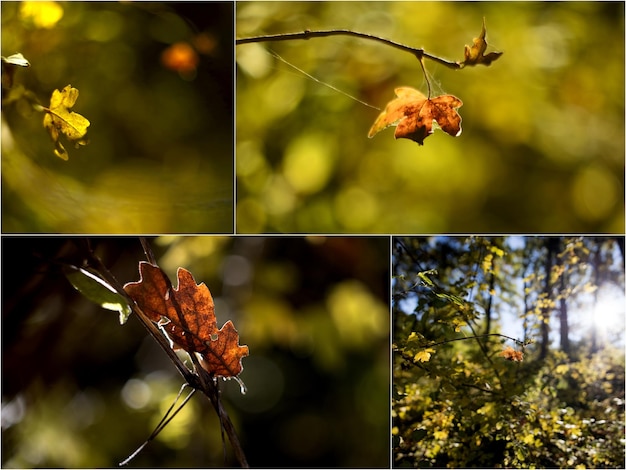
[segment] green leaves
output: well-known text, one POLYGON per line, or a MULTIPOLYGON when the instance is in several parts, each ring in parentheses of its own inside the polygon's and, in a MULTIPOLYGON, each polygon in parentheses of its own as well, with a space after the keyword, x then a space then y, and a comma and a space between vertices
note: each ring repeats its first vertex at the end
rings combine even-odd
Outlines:
POLYGON ((70 110, 78 100, 79 90, 68 84, 62 91, 54 90, 50 102, 50 108, 42 108, 46 113, 44 117, 43 124, 48 131, 55 144, 54 154, 64 160, 68 160, 69 155, 62 143, 59 141, 60 135, 64 135, 70 142, 74 143, 77 148, 81 145, 85 145, 89 142, 85 137, 90 123, 85 117, 70 110))
POLYGON ((480 64, 488 66, 502 55, 502 52, 491 52, 485 56, 484 53, 487 47, 486 34, 486 28, 484 18, 481 32, 478 38, 474 38, 472 47, 465 45, 464 55, 465 57, 463 62, 460 63, 461 67, 468 66, 474 66, 480 64))
POLYGON ((120 324, 124 324, 132 312, 131 308, 124 297, 116 292, 116 290, 91 270, 83 268, 78 268, 74 266, 65 266, 64 271, 66 276, 75 289, 85 296, 88 299, 106 309, 119 312, 119 318, 120 324))

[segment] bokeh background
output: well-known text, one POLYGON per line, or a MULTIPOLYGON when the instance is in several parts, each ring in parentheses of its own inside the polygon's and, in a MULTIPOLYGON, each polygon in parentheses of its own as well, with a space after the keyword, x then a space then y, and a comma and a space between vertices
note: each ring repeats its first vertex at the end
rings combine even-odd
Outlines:
MULTIPOLYGON (((160 237, 149 241, 161 266, 173 280, 179 265, 191 271, 197 283, 205 282, 214 296, 218 326, 231 318, 240 334, 240 344, 248 344, 251 356, 244 358, 241 377, 249 391, 243 396, 236 381, 220 381, 224 402, 252 467, 388 467, 390 463, 390 346, 389 281, 390 240, 386 238, 230 238, 206 237, 160 237)), ((75 467, 115 467, 148 437, 174 399, 183 380, 162 350, 133 316, 121 327, 116 314, 88 301, 72 287, 62 272, 64 264, 82 265, 89 250, 85 238, 31 237, 3 238, 2 250, 20 261, 2 266, 2 466, 6 468, 75 467)), ((225 462, 217 417, 208 400, 198 393, 152 442, 131 462, 130 467, 219 467, 235 465, 229 443, 225 462)), ((138 261, 146 259, 137 238, 93 238, 89 245, 121 283, 139 280, 138 261)))
POLYGON ((234 4, 230 3, 70 2, 2 2, 2 55, 6 57, 20 51, 32 66, 17 69, 12 90, 3 90, 2 123, 2 232, 123 233, 233 232, 233 20, 234 4), (73 109, 91 121, 87 136, 91 144, 77 149, 65 142, 70 161, 63 161, 53 154, 54 146, 42 124, 43 113, 33 110, 33 101, 48 107, 51 93, 70 84, 81 92, 73 109))
POLYGON ((408 85, 426 92, 426 84, 418 61, 412 55, 375 42, 345 36, 241 45, 236 46, 237 74, 237 166, 238 189, 237 227, 240 232, 350 232, 354 233, 449 232, 624 232, 624 3, 612 2, 243 2, 236 5, 236 37, 340 28, 373 34, 415 47, 449 60, 462 61, 464 46, 480 34, 482 20, 486 18, 488 50, 505 52, 493 65, 454 70, 426 61, 435 94, 452 93, 462 100, 463 133, 455 139, 439 131, 427 138, 423 147, 404 139, 395 142, 391 128, 368 140, 367 133, 379 112, 315 81, 276 58, 273 52, 312 76, 380 109, 394 97, 393 88, 408 85))

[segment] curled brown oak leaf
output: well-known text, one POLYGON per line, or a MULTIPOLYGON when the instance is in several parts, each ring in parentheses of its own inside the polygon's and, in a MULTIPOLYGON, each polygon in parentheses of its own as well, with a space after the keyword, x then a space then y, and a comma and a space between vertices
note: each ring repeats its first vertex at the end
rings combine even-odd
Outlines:
POLYGON ((462 100, 452 95, 442 95, 430 99, 418 90, 408 87, 400 87, 395 89, 396 98, 389 102, 384 110, 378 117, 369 131, 368 137, 372 137, 386 127, 396 125, 395 138, 406 138, 414 141, 421 145, 426 137, 433 133, 433 121, 435 121, 442 130, 450 135, 455 137, 461 134, 461 117, 456 110, 462 106, 462 100))
POLYGON ((485 19, 483 17, 483 23, 481 32, 478 38, 474 38, 472 47, 466 45, 464 51, 464 61, 460 63, 461 67, 468 66, 474 66, 480 64, 488 66, 502 55, 502 52, 491 52, 485 56, 484 53, 487 48, 485 19))
POLYGON ((146 262, 139 262, 140 281, 128 283, 123 288, 148 318, 159 325, 169 338, 173 349, 183 349, 190 354, 196 353, 203 368, 211 375, 217 377, 235 377, 243 370, 242 359, 250 353, 246 345, 240 346, 238 333, 230 319, 218 330, 214 309, 214 303, 208 287, 203 283, 197 285, 191 273, 182 267, 177 270, 178 286, 174 289, 166 274, 158 267, 146 262))

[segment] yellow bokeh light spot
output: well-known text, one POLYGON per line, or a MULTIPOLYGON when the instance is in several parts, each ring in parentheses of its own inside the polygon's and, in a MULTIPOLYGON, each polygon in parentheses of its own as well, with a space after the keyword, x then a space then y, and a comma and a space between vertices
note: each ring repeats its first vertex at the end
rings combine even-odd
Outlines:
POLYGON ((593 165, 579 172, 572 186, 572 197, 575 210, 581 218, 590 221, 602 220, 608 216, 615 206, 617 202, 617 197, 620 192, 619 183, 615 175, 611 174, 606 168, 597 165, 593 165))
POLYGON ((337 285, 328 296, 327 303, 336 329, 346 345, 351 347, 360 348, 387 334, 388 315, 385 306, 380 302, 360 283, 356 281, 347 281, 337 285))
POLYGON ((283 215, 292 211, 296 204, 296 198, 293 189, 283 177, 279 176, 273 176, 268 182, 266 190, 264 194, 264 201, 268 213, 274 215, 283 215))
POLYGON ((21 4, 20 9, 20 16, 24 21, 31 22, 35 27, 49 29, 55 26, 59 20, 63 17, 64 11, 62 7, 57 2, 47 1, 26 1, 21 4))
POLYGON ((356 232, 371 226, 379 215, 380 209, 378 202, 372 194, 358 187, 353 186, 341 191, 337 196, 335 202, 335 207, 336 217, 347 230, 356 232))
POLYGON ((284 162, 284 174, 287 180, 290 184, 298 193, 305 194, 312 194, 317 192, 324 188, 331 176, 333 164, 332 154, 334 153, 328 144, 331 140, 322 135, 308 134, 298 138, 290 144, 286 151, 284 162))

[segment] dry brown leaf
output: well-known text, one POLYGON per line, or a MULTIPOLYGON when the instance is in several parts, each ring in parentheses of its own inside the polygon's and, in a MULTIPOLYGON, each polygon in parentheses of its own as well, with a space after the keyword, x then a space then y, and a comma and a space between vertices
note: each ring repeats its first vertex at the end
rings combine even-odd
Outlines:
POLYGON ((385 109, 378 117, 369 132, 368 137, 372 137, 386 127, 396 125, 395 138, 406 138, 414 141, 421 145, 426 137, 433 133, 433 121, 435 121, 442 130, 452 136, 457 136, 461 134, 461 118, 456 109, 462 106, 462 100, 452 95, 443 95, 430 99, 418 90, 408 87, 400 87, 395 89, 396 98, 388 103, 385 109))
POLYGON ((197 353, 203 368, 213 376, 228 377, 235 377, 243 370, 241 359, 249 354, 248 346, 238 344, 239 335, 230 319, 218 330, 214 309, 214 303, 208 287, 203 283, 197 285, 191 273, 183 268, 177 268, 178 286, 174 289, 166 275, 159 267, 145 262, 140 262, 139 267, 141 277, 139 281, 126 284, 124 289, 149 319, 158 324, 165 331, 171 342, 174 349, 182 349, 191 354, 197 353))
POLYGON ((509 346, 500 353, 500 357, 501 356, 510 361, 519 362, 523 361, 523 353, 522 351, 518 351, 509 346))

